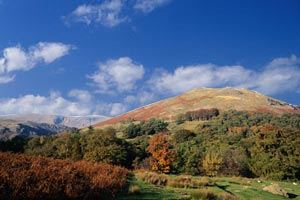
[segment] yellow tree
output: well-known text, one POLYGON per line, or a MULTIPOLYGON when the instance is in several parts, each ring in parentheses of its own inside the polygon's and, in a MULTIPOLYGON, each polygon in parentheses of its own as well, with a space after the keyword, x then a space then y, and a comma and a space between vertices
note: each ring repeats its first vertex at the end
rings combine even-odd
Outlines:
POLYGON ((151 155, 152 156, 150 162, 150 164, 152 168, 152 170, 161 172, 165 173, 169 173, 171 169, 171 165, 174 160, 174 152, 171 148, 171 144, 168 140, 167 133, 163 132, 163 133, 154 134, 150 141, 147 150, 151 155))
POLYGON ((217 175, 223 161, 219 154, 215 152, 210 152, 206 154, 205 157, 202 162, 202 166, 204 171, 206 175, 211 176, 215 176, 217 175))

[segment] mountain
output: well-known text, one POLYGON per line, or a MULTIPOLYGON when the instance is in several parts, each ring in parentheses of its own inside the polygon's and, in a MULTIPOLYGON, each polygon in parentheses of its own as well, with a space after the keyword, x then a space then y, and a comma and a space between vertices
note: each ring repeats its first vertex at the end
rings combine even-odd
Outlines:
POLYGON ((103 116, 99 115, 81 116, 69 116, 51 115, 31 114, 19 114, 17 115, 12 115, 0 116, 0 120, 6 120, 25 121, 29 121, 37 123, 46 123, 52 125, 61 125, 69 127, 82 128, 87 127, 94 124, 108 119, 108 117, 103 116))
POLYGON ((16 136, 27 137, 55 134, 66 130, 70 130, 71 128, 66 126, 60 125, 42 123, 28 122, 23 121, 5 120, 1 119, 3 120, 0 120, 0 141, 10 139, 16 136))
POLYGON ((191 111, 201 109, 217 108, 221 111, 224 111, 232 109, 240 111, 261 112, 266 112, 274 114, 295 113, 300 113, 300 109, 287 103, 275 99, 258 93, 257 92, 245 89, 229 88, 214 89, 208 88, 198 88, 178 96, 163 100, 157 102, 131 111, 105 121, 95 124, 95 126, 100 126, 113 124, 131 119, 137 120, 139 121, 148 119, 152 117, 167 119, 165 120, 175 119, 177 115, 191 111))

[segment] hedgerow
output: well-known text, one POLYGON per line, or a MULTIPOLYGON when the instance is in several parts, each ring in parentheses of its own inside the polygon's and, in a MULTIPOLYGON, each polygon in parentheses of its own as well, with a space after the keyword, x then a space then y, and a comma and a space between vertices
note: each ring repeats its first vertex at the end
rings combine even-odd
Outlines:
POLYGON ((129 171, 121 167, 100 163, 84 162, 86 161, 75 162, 35 156, 30 156, 22 154, 16 154, 5 152, 0 152, 0 199, 109 199, 125 188, 129 171))

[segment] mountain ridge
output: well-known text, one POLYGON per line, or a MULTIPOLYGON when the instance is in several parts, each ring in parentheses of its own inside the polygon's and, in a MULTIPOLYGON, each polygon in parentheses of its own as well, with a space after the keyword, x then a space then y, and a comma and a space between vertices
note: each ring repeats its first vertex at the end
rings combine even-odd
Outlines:
POLYGON ((61 125, 69 127, 82 128, 87 127, 96 123, 99 122, 103 121, 109 118, 109 117, 104 116, 100 115, 96 115, 78 116, 72 116, 52 115, 45 115, 32 113, 30 114, 20 114, 4 115, 0 116, 0 120, 11 120, 27 122, 43 123, 57 125, 61 125))
POLYGON ((207 109, 216 108, 222 111, 233 109, 233 110, 254 112, 263 112, 275 114, 294 113, 300 113, 300 109, 287 103, 264 95, 254 91, 242 88, 197 88, 180 95, 155 102, 130 111, 94 125, 94 126, 99 127, 106 125, 110 125, 132 119, 140 121, 148 119, 152 117, 161 118, 168 120, 173 120, 179 114, 199 109, 207 109))
POLYGON ((72 128, 63 125, 51 124, 43 123, 39 123, 27 121, 17 121, 9 119, 2 119, 0 122, 0 141, 2 140, 6 140, 11 139, 17 136, 26 137, 30 137, 47 135, 51 135, 56 134, 63 131, 71 130, 72 128))

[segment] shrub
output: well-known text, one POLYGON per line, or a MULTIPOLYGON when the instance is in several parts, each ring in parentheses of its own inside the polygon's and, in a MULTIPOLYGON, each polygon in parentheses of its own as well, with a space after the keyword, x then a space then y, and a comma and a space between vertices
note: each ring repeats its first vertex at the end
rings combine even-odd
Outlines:
POLYGON ((179 176, 173 179, 170 179, 168 182, 168 186, 176 188, 193 188, 193 184, 191 176, 179 176))
POLYGON ((195 191, 190 194, 192 199, 195 200, 239 200, 241 199, 233 195, 226 192, 218 193, 211 189, 203 188, 196 191, 195 191))
POLYGON ((199 191, 195 191, 191 193, 191 198, 194 200, 217 200, 217 195, 213 190, 205 188, 201 189, 197 190, 199 191))
POLYGON ((100 163, 76 162, 33 156, 23 155, 25 154, 0 153, 0 199, 104 199, 113 196, 125 187, 128 173, 128 170, 123 168, 100 163))
POLYGON ((193 177, 191 176, 178 176, 178 177, 171 179, 168 180, 168 186, 176 188, 198 188, 206 186, 213 185, 214 184, 211 179, 207 178, 208 177, 204 177, 200 179, 191 178, 193 177))
POLYGON ((154 173, 152 172, 147 172, 145 173, 140 173, 136 174, 137 176, 137 178, 141 179, 141 180, 146 182, 149 183, 160 186, 164 186, 167 185, 168 181, 168 177, 166 175, 154 173))
POLYGON ((218 199, 223 200, 239 200, 241 199, 231 194, 226 192, 221 192, 223 193, 220 193, 216 196, 218 196, 218 199))

